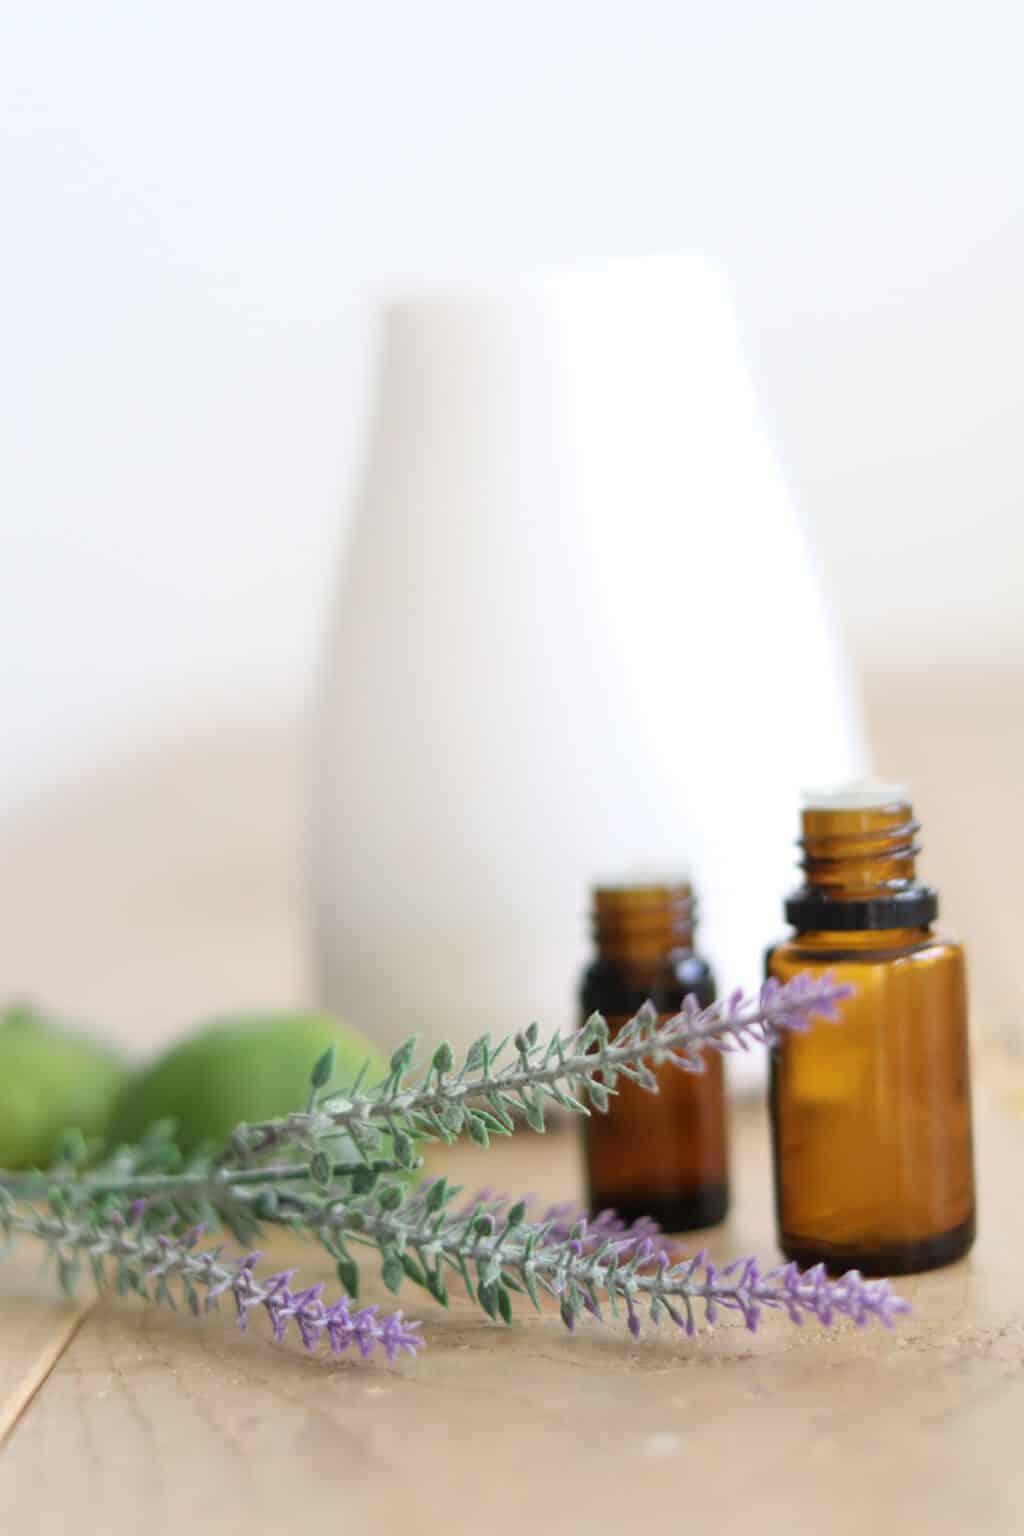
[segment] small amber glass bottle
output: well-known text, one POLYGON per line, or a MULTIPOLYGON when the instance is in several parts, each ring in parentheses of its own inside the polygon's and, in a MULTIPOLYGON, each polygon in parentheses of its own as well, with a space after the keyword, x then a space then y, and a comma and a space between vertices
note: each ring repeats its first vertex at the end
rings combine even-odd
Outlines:
POLYGON ((975 1211, 968 1060, 965 967, 962 948, 933 931, 938 896, 915 879, 916 823, 906 792, 892 786, 853 785, 847 789, 806 796, 802 815, 805 886, 787 899, 785 914, 797 933, 768 954, 768 973, 784 983, 800 972, 830 971, 857 990, 840 1008, 840 1023, 817 1022, 808 1033, 788 1035, 773 1049, 770 1090, 777 1212, 781 1246, 788 1257, 804 1264, 822 1261, 835 1272, 855 1267, 867 1275, 907 1273, 937 1267, 964 1255, 975 1237, 975 1211))
MULTIPOLYGON (((585 1142, 590 1210, 613 1208, 629 1221, 649 1214, 667 1231, 682 1231, 711 1225, 723 1219, 728 1205, 728 1187, 723 1064, 719 1052, 707 1051, 704 1073, 687 1073, 667 1064, 658 1069, 659 1092, 655 1095, 620 1077, 607 1114, 594 1113, 586 1123, 585 1142)), ((693 951, 694 905, 690 886, 682 882, 596 887, 592 898, 597 957, 584 974, 581 990, 583 1015, 600 1010, 614 1034, 649 998, 663 1017, 677 1013, 689 993, 705 1006, 715 999, 714 981, 708 964, 693 951)))

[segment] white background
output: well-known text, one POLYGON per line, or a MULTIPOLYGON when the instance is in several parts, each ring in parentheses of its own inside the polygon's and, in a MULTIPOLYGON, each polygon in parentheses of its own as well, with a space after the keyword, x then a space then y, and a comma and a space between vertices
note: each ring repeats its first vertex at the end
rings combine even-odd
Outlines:
MULTIPOLYGON (((309 919, 308 725, 331 597, 337 585, 367 382, 372 293, 462 275, 686 247, 701 249, 730 274, 763 407, 825 569, 864 693, 878 770, 911 781, 925 825, 925 870, 971 950, 976 1030, 1021 1039, 1020 897, 989 898, 994 858, 1009 872, 1024 860, 1018 794, 1024 763, 1024 447, 1024 9, 1017 0, 965 3, 622 0, 293 0, 286 4, 14 0, 0 14, 0 996, 23 993, 145 1049, 204 1012, 317 998, 309 919)), ((797 657, 778 687, 777 710, 813 711, 797 657)))
POLYGON ((1024 478, 1024 11, 1018 3, 682 4, 662 0, 489 3, 81 4, 36 2, 5 7, 0 38, 2 97, 2 476, 0 809, 47 794, 126 741, 298 708, 307 686, 338 554, 366 374, 368 291, 421 278, 686 245, 707 250, 732 274, 762 396, 799 501, 835 585, 843 626, 862 669, 996 665, 1021 654, 1024 478))

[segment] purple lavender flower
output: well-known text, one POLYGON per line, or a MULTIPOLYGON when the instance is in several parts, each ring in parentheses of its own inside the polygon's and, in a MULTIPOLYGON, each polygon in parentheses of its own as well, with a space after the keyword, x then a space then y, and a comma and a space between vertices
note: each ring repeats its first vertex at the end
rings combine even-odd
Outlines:
POLYGON ((909 1303, 893 1293, 888 1280, 868 1281, 855 1270, 830 1280, 822 1264, 802 1272, 794 1262, 762 1272, 756 1258, 739 1259, 720 1270, 701 1253, 690 1262, 689 1295, 704 1303, 709 1323, 713 1323, 716 1307, 740 1313, 748 1329, 756 1332, 763 1307, 785 1310, 791 1321, 799 1325, 809 1316, 830 1327, 839 1316, 848 1317, 860 1328, 875 1320, 890 1328, 896 1316, 910 1311, 909 1303))
POLYGON ((346 1296, 326 1306, 322 1298, 322 1283, 296 1291, 290 1286, 294 1271, 283 1271, 262 1279, 255 1273, 261 1255, 256 1251, 235 1260, 224 1259, 220 1247, 203 1252, 195 1251, 204 1228, 196 1226, 184 1234, 147 1233, 142 1226, 144 1203, 137 1201, 131 1212, 132 1226, 116 1211, 102 1225, 56 1213, 0 1211, 3 1230, 34 1236, 47 1244, 64 1276, 74 1273, 77 1254, 88 1254, 98 1286, 103 1283, 105 1264, 115 1264, 119 1290, 130 1288, 147 1298, 174 1305, 169 1283, 177 1280, 194 1315, 216 1309, 222 1296, 233 1299, 240 1328, 245 1332, 252 1311, 265 1311, 275 1340, 281 1343, 293 1323, 306 1350, 313 1351, 325 1334, 335 1356, 354 1346, 364 1359, 380 1348, 390 1362, 403 1352, 414 1354, 423 1346, 418 1323, 406 1321, 401 1312, 381 1317, 374 1305, 357 1310, 346 1296))
MULTIPOLYGON (((719 1268, 704 1252, 672 1264, 672 1243, 645 1223, 639 1231, 628 1229, 611 1240, 617 1267, 624 1264, 628 1277, 623 1284, 629 1330, 637 1338, 641 1328, 636 1306, 641 1299, 649 1302, 652 1321, 657 1322, 663 1309, 691 1337, 695 1330, 694 1303, 703 1306, 706 1323, 714 1327, 720 1311, 739 1313, 750 1332, 756 1331, 764 1308, 784 1311, 797 1326, 810 1316, 828 1328, 839 1317, 848 1317, 860 1328, 875 1320, 891 1328, 894 1318, 911 1310, 908 1302, 894 1294, 887 1280, 866 1281, 856 1269, 832 1280, 822 1264, 802 1272, 794 1262, 762 1271, 757 1258, 741 1258, 719 1268)), ((607 1273, 595 1277, 598 1284, 611 1278, 607 1273)))
MULTIPOLYGON (((305 1349, 312 1353, 325 1333, 331 1351, 336 1357, 353 1345, 365 1360, 380 1346, 390 1363, 403 1351, 414 1355, 423 1345, 418 1322, 405 1321, 402 1311, 380 1317, 376 1305, 356 1310, 348 1297, 344 1296, 327 1306, 322 1299, 323 1283, 294 1292, 289 1284, 295 1271, 280 1272, 260 1281, 253 1273, 259 1254, 251 1254, 225 1267, 216 1256, 197 1255, 194 1262, 204 1264, 214 1256, 208 1272, 219 1271, 216 1281, 207 1288, 206 1308, 216 1307, 219 1296, 229 1291, 234 1299, 240 1329, 246 1331, 250 1312, 261 1307, 269 1319, 275 1342, 284 1342, 289 1324, 293 1322, 305 1349)), ((163 1262, 147 1270, 148 1280, 167 1271, 163 1262)))
MULTIPOLYGON (((442 1226, 427 1233, 447 1251, 478 1267, 499 1264, 503 1275, 516 1278, 532 1296, 535 1289, 546 1291, 558 1304, 563 1323, 572 1331, 582 1310, 601 1320, 599 1296, 624 1305, 629 1333, 639 1338, 643 1309, 656 1324, 664 1311, 690 1337, 696 1332, 698 1310, 712 1327, 724 1313, 738 1313, 749 1330, 755 1331, 765 1310, 781 1311, 796 1325, 811 1317, 827 1327, 843 1316, 862 1328, 874 1319, 887 1327, 910 1308, 884 1280, 866 1281, 856 1270, 832 1280, 821 1265, 803 1272, 793 1263, 762 1270, 756 1258, 742 1258, 720 1267, 703 1250, 689 1257, 650 1218, 628 1225, 612 1210, 590 1218, 570 1203, 551 1206, 524 1220, 508 1222, 508 1214, 525 1204, 486 1191, 447 1214, 442 1226)), ((415 1228, 429 1182, 404 1209, 404 1220, 415 1228)))

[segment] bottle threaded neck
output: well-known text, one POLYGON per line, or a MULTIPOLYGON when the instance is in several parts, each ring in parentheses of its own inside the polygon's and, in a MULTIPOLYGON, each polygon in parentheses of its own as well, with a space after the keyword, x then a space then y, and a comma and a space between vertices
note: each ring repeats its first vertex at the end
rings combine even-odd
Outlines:
POLYGON ((915 819, 909 797, 904 793, 870 795, 859 785, 849 790, 807 797, 802 813, 801 862, 806 884, 786 900, 786 918, 801 930, 845 931, 926 926, 937 914, 936 892, 918 882, 916 872, 920 823, 915 819))
POLYGON ((915 858, 921 847, 915 840, 920 828, 907 801, 887 805, 861 808, 837 808, 805 807, 802 813, 801 863, 808 886, 835 899, 863 899, 909 888, 915 884, 915 858))
POLYGON ((596 886, 593 891, 592 910, 593 931, 599 953, 606 958, 630 961, 645 960, 692 948, 696 916, 696 906, 691 886, 685 881, 596 886))

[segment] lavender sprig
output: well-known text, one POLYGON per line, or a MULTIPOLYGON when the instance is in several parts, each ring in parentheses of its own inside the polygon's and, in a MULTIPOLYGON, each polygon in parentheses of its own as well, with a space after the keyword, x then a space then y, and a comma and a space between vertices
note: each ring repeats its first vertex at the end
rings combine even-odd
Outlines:
POLYGON ((739 990, 701 1010, 692 994, 677 1015, 663 1021, 649 1002, 611 1038, 606 1020, 595 1012, 578 1031, 541 1042, 536 1023, 514 1037, 515 1059, 499 1064, 510 1043, 507 1037, 495 1045, 486 1034, 472 1045, 456 1075, 451 1047, 445 1042, 435 1050, 426 1078, 412 1086, 404 1086, 417 1046, 413 1036, 392 1054, 389 1076, 372 1090, 362 1091, 363 1071, 347 1094, 312 1095, 308 1110, 237 1129, 220 1160, 223 1165, 244 1164, 292 1143, 312 1151, 324 1137, 346 1132, 364 1158, 381 1149, 383 1129, 391 1133, 397 1161, 411 1163, 415 1139, 455 1140, 463 1131, 484 1147, 492 1134, 511 1134, 519 1116, 536 1132, 545 1130, 545 1105, 549 1099, 565 1109, 590 1113, 575 1094, 584 1090, 592 1106, 604 1111, 620 1076, 656 1093, 655 1068, 667 1064, 686 1071, 704 1071, 702 1052, 708 1047, 725 1052, 773 1042, 782 1032, 807 1030, 812 1015, 836 1020, 838 1003, 853 992, 828 973, 818 977, 802 973, 784 986, 771 979, 750 999, 739 990))
POLYGON ((695 1327, 695 1305, 702 1305, 706 1322, 713 1326, 720 1310, 739 1312, 748 1328, 755 1330, 763 1308, 783 1310, 796 1324, 811 1316, 827 1326, 842 1315, 862 1326, 874 1318, 887 1326, 908 1307, 884 1281, 865 1281, 856 1270, 829 1280, 823 1265, 804 1272, 793 1263, 762 1271, 756 1258, 743 1258, 719 1268, 703 1252, 675 1260, 676 1248, 649 1219, 628 1228, 610 1211, 591 1220, 582 1215, 567 1227, 565 1207, 553 1207, 537 1222, 527 1220, 527 1202, 478 1201, 449 1210, 458 1191, 442 1179, 429 1181, 401 1205, 390 1209, 390 1200, 325 1206, 318 1235, 328 1248, 343 1237, 380 1248, 384 1281, 392 1290, 408 1277, 446 1304, 445 1269, 454 1270, 490 1317, 511 1321, 511 1292, 525 1292, 538 1309, 541 1290, 558 1300, 563 1320, 571 1330, 583 1310, 601 1320, 603 1299, 616 1316, 620 1301, 625 1307, 630 1331, 637 1336, 641 1304, 656 1324, 666 1314, 692 1337, 695 1327))
POLYGON ((239 1327, 246 1332, 251 1312, 262 1308, 270 1323, 274 1339, 281 1343, 293 1322, 305 1349, 313 1351, 324 1336, 335 1357, 354 1346, 364 1360, 380 1348, 391 1362, 403 1351, 414 1355, 422 1345, 418 1322, 405 1321, 402 1312, 380 1316, 376 1305, 357 1309, 346 1294, 329 1305, 322 1300, 323 1284, 295 1291, 290 1286, 295 1270, 279 1272, 261 1280, 255 1273, 260 1254, 256 1251, 237 1259, 223 1259, 221 1247, 197 1252, 201 1226, 181 1235, 149 1234, 142 1229, 145 1201, 136 1201, 128 1221, 116 1210, 102 1222, 78 1222, 57 1211, 48 1216, 41 1213, 17 1214, 8 1208, 0 1208, 0 1229, 9 1236, 16 1232, 42 1240, 56 1261, 62 1287, 68 1295, 76 1291, 83 1255, 89 1262, 98 1291, 106 1286, 108 1265, 115 1266, 118 1292, 134 1291, 145 1299, 175 1305, 170 1282, 178 1280, 184 1301, 196 1316, 216 1309, 222 1296, 234 1301, 239 1327))
MULTIPOLYGON (((750 1000, 739 991, 703 1010, 689 996, 679 1014, 662 1021, 648 1003, 611 1040, 605 1019, 595 1013, 578 1032, 540 1044, 535 1025, 514 1039, 517 1059, 502 1066, 499 1059, 508 1042, 476 1041, 457 1075, 449 1045, 439 1046, 425 1079, 415 1087, 402 1086, 415 1044, 411 1039, 394 1054, 388 1079, 373 1093, 360 1092, 361 1072, 346 1099, 320 1094, 334 1073, 330 1051, 313 1068, 309 1107, 284 1119, 237 1129, 213 1167, 208 1159, 163 1171, 176 1151, 167 1141, 169 1126, 154 1127, 139 1149, 117 1149, 106 1165, 81 1175, 70 1162, 47 1175, 0 1175, 0 1187, 23 1199, 39 1198, 48 1187, 58 1187, 74 1205, 147 1196, 155 1226, 180 1228, 211 1219, 227 1226, 241 1243, 251 1243, 265 1220, 315 1230, 322 1192, 350 1206, 354 1197, 369 1196, 386 1177, 419 1166, 415 1142, 437 1136, 452 1142, 463 1130, 484 1147, 492 1133, 510 1134, 520 1114, 534 1131, 544 1131, 547 1102, 587 1115, 591 1112, 576 1094, 586 1095, 593 1110, 606 1112, 620 1076, 657 1093, 656 1067, 667 1064, 686 1071, 702 1071, 705 1047, 728 1051, 775 1039, 782 1030, 806 1030, 813 1014, 835 1019, 838 1004, 851 990, 826 976, 799 976, 784 987, 771 980, 750 1000), (333 1161, 327 1150, 340 1132, 346 1132, 364 1160, 358 1165, 333 1161), (296 1144, 304 1148, 308 1163, 280 1161, 296 1144), (394 1157, 370 1156, 384 1148, 382 1126, 391 1135, 394 1157), (279 1155, 276 1162, 260 1161, 272 1148, 279 1155)), ((355 1284, 353 1261, 339 1252, 343 1284, 355 1284)), ((389 1185, 388 1198, 402 1199, 400 1185, 389 1185)))
POLYGON ((651 1220, 627 1226, 610 1211, 587 1218, 560 1206, 528 1219, 528 1202, 482 1196, 460 1207, 445 1179, 430 1180, 411 1192, 405 1174, 418 1164, 417 1139, 453 1140, 464 1131, 483 1146, 492 1132, 511 1133, 519 1117, 541 1132, 548 1101, 585 1114, 607 1109, 620 1077, 657 1093, 656 1067, 666 1064, 688 1071, 703 1071, 703 1049, 732 1050, 775 1040, 783 1030, 806 1030, 813 1014, 836 1019, 837 1005, 851 991, 828 976, 767 983, 754 1000, 737 993, 702 1011, 692 999, 667 1022, 648 1004, 613 1037, 599 1014, 573 1034, 541 1044, 536 1025, 514 1037, 515 1058, 501 1062, 509 1042, 476 1041, 457 1074, 451 1047, 439 1045, 422 1082, 406 1086, 416 1042, 410 1040, 395 1053, 385 1082, 364 1094, 361 1074, 344 1097, 324 1092, 334 1070, 330 1051, 314 1065, 308 1104, 300 1113, 252 1127, 239 1126, 219 1158, 181 1159, 166 1127, 153 1127, 138 1148, 119 1148, 97 1169, 79 1171, 87 1153, 80 1137, 66 1137, 56 1167, 46 1176, 0 1174, 0 1229, 41 1239, 55 1255, 63 1288, 73 1291, 85 1253, 101 1285, 106 1264, 116 1262, 118 1285, 173 1304, 168 1282, 176 1276, 193 1311, 231 1292, 243 1327, 252 1309, 264 1309, 278 1338, 293 1319, 307 1349, 325 1334, 335 1352, 354 1343, 363 1354, 378 1342, 388 1356, 419 1347, 416 1325, 353 1310, 361 1275, 352 1248, 378 1251, 384 1283, 395 1292, 409 1279, 447 1305, 447 1279, 453 1271, 489 1316, 511 1321, 513 1293, 525 1293, 539 1307, 541 1291, 556 1299, 568 1328, 585 1312, 624 1309, 634 1336, 643 1309, 655 1323, 666 1315, 692 1335, 699 1310, 711 1326, 721 1311, 738 1313, 754 1329, 764 1309, 781 1310, 796 1323, 811 1315, 827 1325, 837 1316, 888 1324, 907 1307, 883 1282, 865 1282, 856 1271, 831 1281, 821 1267, 803 1273, 790 1264, 763 1271, 750 1257, 718 1269, 703 1253, 684 1259, 651 1220), (319 1286, 293 1292, 290 1272, 259 1281, 254 1274, 256 1256, 222 1261, 220 1248, 196 1254, 200 1224, 226 1225, 247 1246, 265 1223, 283 1223, 316 1237, 333 1256, 348 1298, 326 1306, 319 1286), (346 1132, 362 1161, 341 1163, 331 1151, 339 1134, 346 1132), (45 1196, 51 1215, 37 1208, 45 1196))

